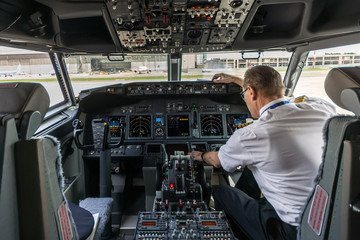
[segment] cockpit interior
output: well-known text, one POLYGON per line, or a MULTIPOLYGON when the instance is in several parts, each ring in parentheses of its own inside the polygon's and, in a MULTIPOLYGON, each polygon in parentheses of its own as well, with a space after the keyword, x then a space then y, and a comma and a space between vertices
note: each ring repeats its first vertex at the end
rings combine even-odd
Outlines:
MULTIPOLYGON (((360 44, 360 2, 353 0, 68 0, 0 0, 0 239, 8 240, 33 239, 71 239, 156 240, 189 239, 214 240, 237 239, 224 212, 215 210, 212 192, 219 185, 235 186, 243 171, 241 166, 233 173, 193 160, 192 151, 218 151, 236 131, 249 125, 255 120, 241 96, 243 87, 234 83, 217 83, 211 79, 215 73, 243 74, 247 68, 259 65, 273 66, 282 74, 286 97, 296 97, 298 87, 319 85, 324 96, 342 109, 324 131, 325 144, 322 169, 316 179, 325 193, 315 190, 306 205, 298 231, 298 240, 343 239, 358 239, 360 218, 359 138, 360 134, 360 54, 354 44, 360 44), (350 45, 346 53, 322 54, 318 49, 332 48, 350 45), (325 86, 318 84, 317 79, 321 79, 325 86), (311 211, 319 211, 315 218, 311 211)), ((278 239, 275 234, 268 239, 278 239)))

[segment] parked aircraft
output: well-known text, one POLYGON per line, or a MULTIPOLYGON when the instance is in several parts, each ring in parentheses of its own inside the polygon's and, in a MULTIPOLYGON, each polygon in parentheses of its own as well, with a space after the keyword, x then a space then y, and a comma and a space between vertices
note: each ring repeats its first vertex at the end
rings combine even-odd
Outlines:
MULTIPOLYGON (((8 240, 99 239, 171 240, 176 239, 211 240, 237 239, 227 215, 214 209, 212 191, 221 185, 235 186, 243 171, 240 167, 233 173, 193 160, 193 156, 186 154, 193 150, 204 152, 219 150, 240 128, 245 127, 252 121, 250 112, 242 98, 243 90, 240 85, 205 81, 185 81, 191 77, 203 78, 200 68, 206 58, 207 70, 215 74, 211 67, 222 68, 224 73, 243 72, 247 66, 266 65, 287 70, 282 71, 286 97, 291 97, 304 80, 312 91, 326 78, 325 86, 321 88, 335 104, 352 114, 333 118, 325 128, 323 163, 314 181, 313 192, 301 210, 303 214, 296 219, 299 240, 354 240, 360 237, 359 143, 360 135, 360 58, 354 55, 351 67, 334 69, 327 74, 302 71, 308 67, 307 58, 310 51, 360 43, 360 2, 356 0, 178 0, 0 0, 0 45, 20 49, 34 50, 41 54, 31 57, 23 56, 30 66, 37 67, 51 63, 58 81, 36 79, 32 82, 0 82, 0 239, 8 240), (155 62, 151 66, 167 66, 167 79, 127 74, 73 79, 68 70, 90 72, 91 66, 118 69, 139 66, 151 60, 155 62), (289 54, 292 58, 282 58, 259 60, 260 53, 276 51, 289 54), (234 53, 233 59, 225 59, 221 56, 229 52, 234 53), (205 54, 219 54, 209 60, 205 54), (247 53, 256 57, 246 57, 247 53)), ((284 234, 278 221, 267 221, 266 228, 269 232, 268 239, 279 239, 284 234)), ((0 64, 14 57, 0 55, 0 64)), ((297 200, 295 195, 283 190, 284 196, 297 200)), ((16 71, 4 74, 10 76, 20 71, 20 64, 16 71)), ((300 142, 306 146, 310 141, 306 137, 300 142)), ((291 172, 284 175, 301 178, 291 172)))
POLYGON ((21 70, 21 65, 19 64, 15 70, 11 71, 0 71, 0 76, 3 75, 6 77, 8 76, 11 77, 16 74, 18 74, 21 70))

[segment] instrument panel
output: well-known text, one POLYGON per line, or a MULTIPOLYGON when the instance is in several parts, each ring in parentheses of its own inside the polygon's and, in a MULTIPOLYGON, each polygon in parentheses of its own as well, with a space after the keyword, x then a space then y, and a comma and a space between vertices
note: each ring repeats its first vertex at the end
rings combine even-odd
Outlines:
MULTIPOLYGON (((102 104, 97 109, 93 109, 86 116, 86 127, 91 125, 92 119, 104 119, 109 122, 110 136, 115 143, 121 136, 120 126, 125 124, 124 146, 117 149, 112 149, 114 156, 142 156, 146 148, 145 144, 194 143, 204 143, 205 149, 216 150, 244 123, 251 121, 249 111, 239 95, 240 89, 235 86, 200 82, 170 83, 138 83, 119 85, 96 89, 93 101, 102 104), (103 92, 112 98, 97 99, 99 92, 103 92), (162 86, 157 91, 147 94, 154 86, 162 86), (119 106, 113 103, 116 97, 120 97, 119 106), (179 91, 186 85, 185 92, 179 91)), ((90 145, 93 141, 92 128, 86 128, 84 142, 90 145)), ((90 96, 94 90, 81 93, 83 102, 90 96)), ((89 106, 94 106, 91 100, 89 106)))
POLYGON ((120 138, 120 124, 123 122, 127 122, 125 139, 133 140, 134 139, 178 139, 201 138, 228 138, 244 123, 250 118, 248 113, 235 114, 219 113, 204 113, 193 111, 192 113, 168 114, 164 116, 159 116, 159 113, 149 114, 143 115, 133 114, 118 116, 108 116, 105 118, 109 119, 109 125, 111 138, 120 138), (200 119, 199 126, 197 126, 197 119, 200 119))

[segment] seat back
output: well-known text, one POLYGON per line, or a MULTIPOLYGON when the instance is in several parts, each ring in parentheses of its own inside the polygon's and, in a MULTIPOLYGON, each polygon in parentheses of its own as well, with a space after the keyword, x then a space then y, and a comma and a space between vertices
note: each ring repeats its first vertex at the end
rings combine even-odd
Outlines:
POLYGON ((5 239, 17 240, 21 238, 19 238, 19 226, 18 215, 17 200, 16 183, 15 168, 14 145, 18 140, 16 127, 14 117, 13 119, 9 115, 0 117, 0 214, 0 229, 7 231, 2 231, 1 237, 5 239))
POLYGON ((310 240, 315 239, 358 239, 360 232, 360 213, 360 189, 356 183, 360 184, 360 178, 358 174, 360 170, 359 154, 360 152, 360 137, 359 104, 360 94, 358 94, 360 87, 360 68, 338 68, 330 71, 325 82, 326 90, 330 98, 338 105, 346 109, 355 113, 355 116, 337 116, 329 119, 324 129, 324 138, 326 142, 323 157, 323 163, 320 169, 313 194, 309 200, 304 211, 299 232, 298 239, 310 240), (354 94, 348 94, 349 91, 354 94))
POLYGON ((49 106, 49 99, 45 90, 40 84, 26 83, 1 83, 0 86, 0 214, 0 220, 1 238, 6 239, 20 239, 19 229, 18 208, 15 165, 14 146, 19 138, 19 132, 21 132, 21 136, 25 137, 34 133, 41 121, 49 106))
POLYGON ((65 198, 63 194, 63 182, 61 160, 58 150, 58 144, 56 139, 47 136, 42 138, 18 141, 15 145, 18 190, 21 234, 21 239, 61 239, 68 240, 77 239, 77 234, 75 226, 65 198))
POLYGON ((49 107, 49 97, 45 89, 41 84, 31 83, 2 83, 0 87, 0 113, 1 117, 0 126, 0 160, 1 192, 0 199, 1 223, 2 234, 1 238, 8 239, 77 239, 77 233, 65 199, 62 193, 62 185, 63 181, 61 163, 58 153, 56 140, 49 137, 45 138, 30 139, 39 127, 49 107))

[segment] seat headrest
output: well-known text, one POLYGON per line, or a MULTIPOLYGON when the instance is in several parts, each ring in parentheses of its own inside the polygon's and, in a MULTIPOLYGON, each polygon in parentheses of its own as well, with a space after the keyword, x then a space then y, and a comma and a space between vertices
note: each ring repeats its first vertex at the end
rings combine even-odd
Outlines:
MULTIPOLYGON (((50 99, 48 93, 42 85, 38 83, 0 83, 0 115, 10 115, 15 118, 18 126, 18 128, 22 125, 21 128, 23 128, 24 123, 27 129, 17 129, 20 135, 24 134, 21 132, 29 132, 29 128, 34 129, 30 131, 34 133, 34 131, 38 128, 49 108, 50 99), (36 123, 34 126, 34 121, 36 123)), ((29 133, 25 134, 29 136, 29 133)))
POLYGON ((334 68, 330 70, 326 77, 324 86, 327 94, 332 101, 339 106, 343 108, 352 111, 354 110, 350 109, 348 105, 347 107, 341 99, 341 94, 345 89, 354 88, 360 88, 360 67, 342 67, 340 68, 334 68))

